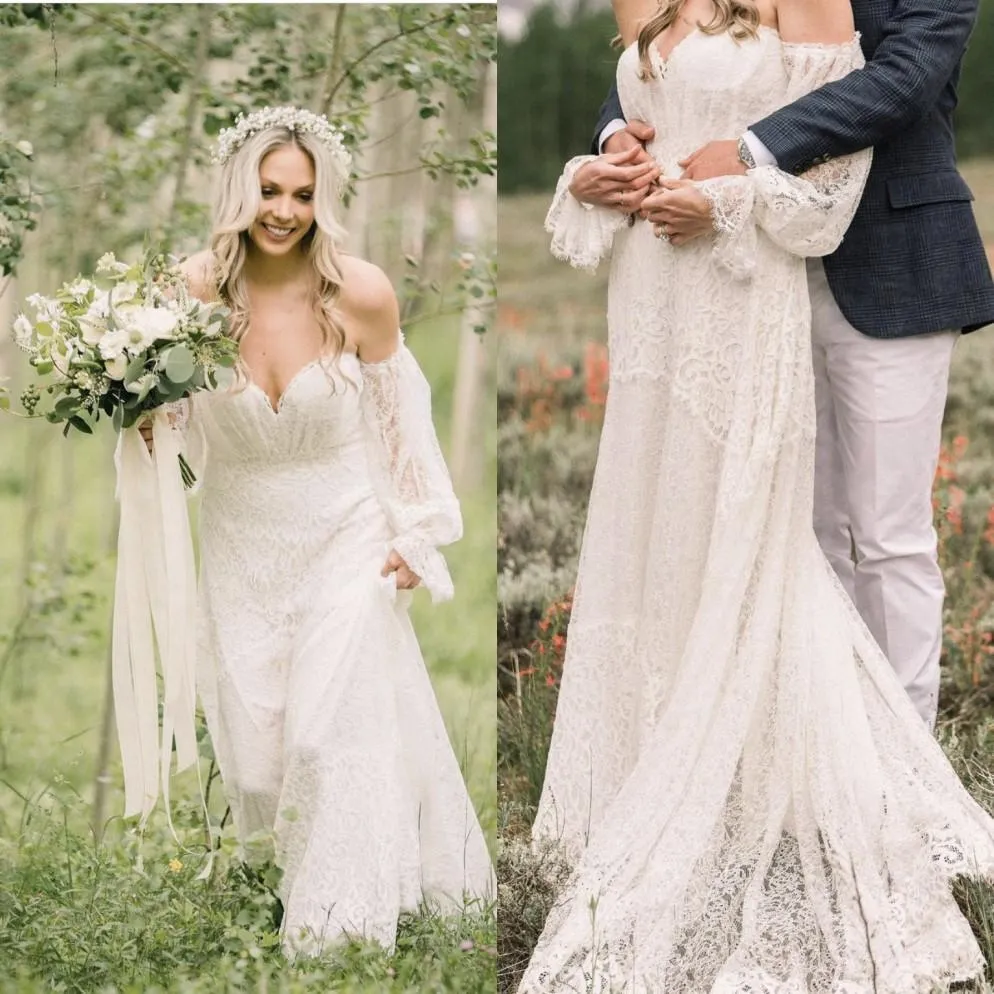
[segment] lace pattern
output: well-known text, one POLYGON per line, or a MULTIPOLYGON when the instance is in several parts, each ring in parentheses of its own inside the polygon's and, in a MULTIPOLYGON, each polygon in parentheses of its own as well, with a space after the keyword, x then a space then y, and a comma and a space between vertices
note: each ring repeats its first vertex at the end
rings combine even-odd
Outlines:
POLYGON ((556 193, 545 220, 545 228, 552 236, 551 251, 556 258, 568 262, 575 268, 592 272, 609 253, 615 233, 627 222, 626 216, 620 212, 599 206, 581 203, 570 192, 569 188, 576 173, 583 166, 597 157, 590 155, 574 157, 566 165, 557 185, 556 193))
MULTIPOLYGON (((753 169, 744 177, 722 177, 700 183, 700 188, 711 205, 717 236, 714 247, 715 260, 739 278, 753 273, 757 258, 757 231, 761 231, 780 248, 803 257, 828 255, 837 249, 852 220, 870 169, 873 150, 867 150, 820 164, 797 177, 769 165, 753 169)), ((782 51, 788 79, 783 103, 787 103, 862 66, 865 61, 857 38, 845 46, 783 44, 782 51)))
POLYGON ((447 566, 437 547, 457 541, 463 533, 460 510, 432 423, 430 388, 415 359, 401 338, 397 351, 383 362, 360 364, 363 380, 362 409, 371 449, 375 485, 396 533, 392 544, 429 591, 434 602, 451 599, 454 590, 447 566))
MULTIPOLYGON (((674 249, 638 223, 614 236, 608 306, 611 382, 582 552, 546 779, 533 832, 537 845, 561 845, 575 866, 548 920, 520 987, 521 994, 930 994, 984 971, 979 948, 947 885, 958 872, 994 874, 994 822, 968 795, 905 694, 820 551, 813 531, 814 413, 808 292, 802 255, 831 250, 855 210, 869 158, 824 163, 801 178, 757 169, 715 195, 720 234, 674 249)), ((857 46, 791 46, 765 28, 753 42, 696 33, 675 50, 661 76, 642 82, 633 48, 619 60, 619 91, 626 115, 650 121, 658 135, 648 151, 674 176, 678 160, 717 135, 735 134, 803 90, 858 64, 857 46)))
POLYGON ((412 357, 401 354, 363 368, 354 354, 345 354, 335 363, 310 363, 289 382, 277 411, 257 386, 196 396, 184 426, 187 442, 199 431, 209 444, 199 516, 201 555, 197 644, 197 685, 239 840, 246 844, 256 832, 273 833, 282 877, 283 947, 290 956, 314 954, 347 936, 362 936, 392 947, 399 914, 427 901, 449 910, 461 907, 466 894, 484 897, 495 891, 487 848, 441 718, 407 610, 407 602, 380 573, 396 534, 416 535, 426 546, 458 536, 458 508, 440 476, 444 471, 430 419, 428 391, 412 357), (382 490, 373 483, 378 468, 383 469, 382 490))

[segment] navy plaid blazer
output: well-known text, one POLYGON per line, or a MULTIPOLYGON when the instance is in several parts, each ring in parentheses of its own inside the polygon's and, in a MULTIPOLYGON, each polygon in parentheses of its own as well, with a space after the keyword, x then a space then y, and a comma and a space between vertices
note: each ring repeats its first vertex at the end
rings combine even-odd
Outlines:
MULTIPOLYGON (((994 322, 994 284, 971 204, 973 194, 957 171, 952 119, 963 54, 976 17, 979 0, 853 0, 853 12, 868 65, 751 125, 751 130, 776 158, 780 168, 796 174, 830 158, 873 146, 874 159, 863 198, 839 250, 824 259, 827 278, 840 309, 855 328, 875 338, 902 337, 948 329, 972 330, 994 322)), ((596 135, 613 119, 623 116, 615 87, 602 108, 596 135)))

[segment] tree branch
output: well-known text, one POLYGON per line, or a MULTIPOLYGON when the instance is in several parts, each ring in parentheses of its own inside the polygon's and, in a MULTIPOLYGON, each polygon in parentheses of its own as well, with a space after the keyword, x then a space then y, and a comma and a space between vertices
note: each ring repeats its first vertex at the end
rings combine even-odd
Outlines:
POLYGON ((153 42, 131 30, 127 23, 84 5, 79 5, 74 9, 85 14, 95 21, 106 25, 135 42, 148 48, 189 76, 191 68, 183 61, 153 42))
POLYGON ((350 63, 346 67, 342 74, 332 87, 325 101, 329 106, 340 88, 356 67, 381 48, 403 37, 418 34, 437 24, 442 23, 449 17, 445 15, 425 22, 413 28, 402 28, 395 34, 382 39, 371 46, 350 63))

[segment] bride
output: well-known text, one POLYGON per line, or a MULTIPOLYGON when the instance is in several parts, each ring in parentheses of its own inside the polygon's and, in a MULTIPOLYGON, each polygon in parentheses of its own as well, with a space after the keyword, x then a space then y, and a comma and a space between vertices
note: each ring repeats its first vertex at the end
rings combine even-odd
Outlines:
POLYGON ((341 937, 361 936, 393 946, 399 913, 425 900, 453 907, 494 892, 490 857, 442 721, 407 612, 408 591, 422 583, 436 602, 453 596, 451 579, 438 547, 461 537, 461 516, 432 426, 428 385, 398 330, 398 304, 389 282, 378 267, 342 252, 336 205, 348 176, 349 159, 339 136, 324 118, 295 108, 266 108, 222 134, 215 158, 222 166, 211 247, 183 264, 192 292, 203 300, 221 298, 232 311, 232 335, 240 342, 240 382, 230 391, 197 394, 173 414, 201 487, 198 687, 237 833, 243 839, 258 831, 274 832, 282 878, 284 948, 314 953, 341 937))
MULTIPOLYGON (((675 206, 710 209, 715 235, 674 246, 645 223, 575 201, 568 186, 590 155, 568 163, 547 219, 555 255, 590 268, 611 250, 608 316, 611 357, 610 391, 580 562, 564 674, 541 801, 533 830, 535 844, 564 846, 575 870, 549 917, 520 987, 521 994, 618 991, 636 994, 928 994, 984 972, 982 954, 948 887, 957 873, 994 874, 994 823, 964 790, 827 564, 812 528, 815 416, 805 258, 835 250, 857 206, 870 164, 870 151, 821 164, 799 177, 768 167, 698 185, 661 179, 675 206)), ((848 0, 668 0, 615 0, 624 50, 616 74, 625 116, 656 128, 648 150, 664 177, 680 176, 679 161, 714 137, 742 133, 748 124, 863 63, 848 0)))

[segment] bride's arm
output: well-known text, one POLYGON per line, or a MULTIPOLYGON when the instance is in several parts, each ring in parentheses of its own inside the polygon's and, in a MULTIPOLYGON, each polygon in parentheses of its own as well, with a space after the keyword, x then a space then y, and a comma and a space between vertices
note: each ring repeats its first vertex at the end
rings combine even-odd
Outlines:
MULTIPOLYGON (((198 491, 203 477, 207 456, 206 442, 199 425, 194 423, 193 412, 194 403, 192 396, 162 405, 170 426, 179 433, 182 439, 181 450, 196 477, 196 484, 187 491, 190 497, 198 491)), ((185 280, 187 292, 193 297, 206 303, 216 302, 217 298, 212 279, 213 256, 210 250, 203 250, 184 260, 178 267, 180 274, 185 280)), ((138 429, 144 440, 149 453, 153 453, 152 424, 151 418, 138 424, 138 429)))
POLYGON ((365 275, 361 294, 345 302, 353 320, 362 376, 361 402, 369 463, 374 486, 394 533, 392 549, 420 579, 435 602, 452 598, 453 588, 447 565, 438 548, 461 538, 463 520, 432 422, 430 387, 412 353, 407 349, 400 328, 396 298, 386 276, 374 266, 353 260, 351 266, 359 266, 365 275))
MULTIPOLYGON (((839 246, 859 203, 872 160, 870 148, 856 153, 825 161, 797 176, 770 165, 752 169, 744 176, 721 177, 698 184, 710 204, 717 235, 714 252, 718 261, 739 275, 748 275, 755 263, 757 230, 762 230, 776 245, 800 256, 827 256, 839 246)), ((790 102, 834 80, 841 79, 865 63, 848 0, 781 0, 778 12, 788 84, 782 102, 790 102)))
POLYGON ((658 4, 653 0, 612 0, 612 6, 619 33, 626 48, 636 40, 639 32, 658 10, 658 4))

